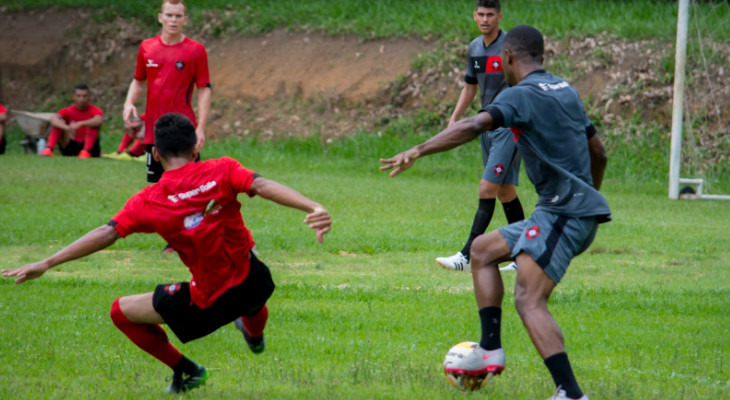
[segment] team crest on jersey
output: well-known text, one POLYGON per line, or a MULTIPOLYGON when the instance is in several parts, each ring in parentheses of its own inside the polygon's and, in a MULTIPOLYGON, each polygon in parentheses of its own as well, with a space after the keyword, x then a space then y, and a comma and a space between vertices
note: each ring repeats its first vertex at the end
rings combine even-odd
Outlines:
POLYGON ((190 229, 194 228, 199 225, 202 221, 204 217, 203 213, 199 212, 197 212, 193 214, 186 217, 185 217, 184 221, 184 225, 186 229, 190 229))
POLYGON ((526 238, 529 240, 535 238, 540 235, 540 231, 538 226, 533 226, 530 228, 526 231, 526 238))
POLYGON ((175 66, 177 70, 182 70, 185 66, 185 64, 183 60, 178 60, 177 62, 176 60, 175 66))
POLYGON ((502 164, 498 164, 498 165, 494 167, 494 171, 497 176, 500 176, 503 171, 504 173, 504 169, 502 164))
POLYGON ((164 289, 168 294, 173 295, 180 290, 181 287, 180 284, 171 284, 165 286, 164 289))

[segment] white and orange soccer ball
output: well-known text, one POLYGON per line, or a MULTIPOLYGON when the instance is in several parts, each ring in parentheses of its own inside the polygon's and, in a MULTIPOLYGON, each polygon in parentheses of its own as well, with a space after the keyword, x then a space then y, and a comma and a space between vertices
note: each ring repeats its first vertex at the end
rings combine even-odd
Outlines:
POLYGON ((501 373, 504 368, 505 360, 504 351, 500 349, 489 351, 481 348, 477 342, 460 342, 451 348, 446 355, 444 362, 444 373, 449 383, 453 386, 464 391, 468 390, 473 391, 478 390, 487 384, 489 378, 494 375, 501 373))

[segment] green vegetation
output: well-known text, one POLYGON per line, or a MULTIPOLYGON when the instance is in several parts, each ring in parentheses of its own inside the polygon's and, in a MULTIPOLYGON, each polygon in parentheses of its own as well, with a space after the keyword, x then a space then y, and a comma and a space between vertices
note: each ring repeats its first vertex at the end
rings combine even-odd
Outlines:
MULTIPOLYGON (((473 24, 469 14, 473 7, 473 1, 430 0, 366 1, 331 0, 282 0, 278 1, 262 0, 237 1, 225 0, 209 0, 204 2, 206 14, 198 2, 189 2, 190 14, 195 24, 203 24, 216 17, 215 33, 234 31, 245 33, 259 33, 282 27, 295 31, 316 30, 334 34, 353 34, 366 38, 413 35, 451 39, 473 36, 473 24)), ((602 1, 568 0, 554 1, 510 0, 504 2, 505 16, 504 27, 522 24, 533 24, 549 36, 557 38, 578 35, 593 35, 603 32, 609 32, 623 38, 635 39, 650 37, 669 39, 675 36, 677 5, 676 1, 636 0, 602 1)), ((113 2, 101 0, 4 0, 0 2, 13 10, 24 8, 67 7, 85 7, 99 9, 98 18, 106 18, 119 15, 151 22, 154 27, 154 14, 158 11, 159 3, 140 0, 113 2)), ((719 41, 730 37, 730 8, 724 2, 697 2, 693 7, 697 22, 714 28, 719 41)))
MULTIPOLYGON (((447 349, 458 341, 478 339, 479 328, 469 275, 441 270, 432 260, 459 247, 472 212, 480 160, 476 145, 418 161, 414 168, 394 180, 377 170, 379 156, 387 156, 421 138, 385 131, 379 140, 366 134, 323 147, 317 138, 274 142, 224 140, 207 144, 206 157, 233 156, 265 176, 287 184, 326 204, 336 221, 322 247, 302 222, 303 214, 241 195, 245 219, 253 232, 262 258, 271 266, 278 288, 270 303, 271 316, 267 331, 268 350, 258 358, 250 354, 232 326, 196 342, 179 346, 185 354, 207 366, 213 374, 207 386, 186 396, 205 399, 242 398, 406 398, 411 399, 464 398, 441 377, 440 365, 447 349)), ((727 267, 727 203, 668 201, 664 180, 649 176, 633 180, 621 167, 620 155, 611 159, 604 191, 612 207, 615 221, 602 226, 593 247, 576 259, 551 304, 566 336, 567 345, 583 388, 593 397, 650 399, 725 398, 730 394, 730 346, 725 338, 730 334, 730 274, 727 267)), ((107 318, 110 305, 115 297, 153 290, 155 283, 185 280, 189 275, 176 257, 159 253, 164 242, 154 235, 132 235, 99 254, 56 268, 39 280, 16 286, 8 279, 0 279, 0 372, 7 380, 0 387, 0 398, 157 398, 167 383, 168 369, 130 343, 107 318)), ((0 160, 0 252, 0 268, 15 267, 51 254, 87 231, 106 222, 131 194, 143 187, 143 167, 140 163, 23 155, 15 145, 0 160)), ((510 288, 505 301, 504 344, 508 352, 509 369, 485 390, 490 398, 543 399, 553 385, 517 317, 510 288)), ((529 214, 536 199, 524 173, 520 193, 529 214)), ((491 227, 504 225, 504 216, 498 212, 491 227)), ((504 275, 508 289, 514 284, 514 275, 504 275)), ((18 131, 12 131, 11 142, 16 142, 18 131)))

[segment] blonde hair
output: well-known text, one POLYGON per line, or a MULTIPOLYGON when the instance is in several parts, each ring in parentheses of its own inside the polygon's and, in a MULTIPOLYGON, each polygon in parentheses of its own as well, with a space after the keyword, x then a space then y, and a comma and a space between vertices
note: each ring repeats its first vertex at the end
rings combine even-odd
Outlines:
POLYGON ((184 11, 186 11, 186 6, 184 0, 163 0, 161 6, 161 11, 164 12, 164 6, 166 3, 170 3, 172 5, 182 4, 184 8, 184 11))

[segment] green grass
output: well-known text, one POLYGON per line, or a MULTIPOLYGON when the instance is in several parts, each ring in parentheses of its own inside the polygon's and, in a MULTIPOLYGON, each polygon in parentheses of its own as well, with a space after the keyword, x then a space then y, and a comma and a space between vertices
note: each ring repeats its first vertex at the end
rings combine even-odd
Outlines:
MULTIPOLYGON (((439 369, 447 348, 459 341, 479 339, 479 325, 470 276, 438 269, 432 258, 452 253, 461 246, 473 214, 480 163, 476 146, 418 161, 413 169, 392 180, 377 170, 377 156, 387 156, 419 138, 385 134, 380 142, 363 135, 322 148, 317 139, 284 142, 228 141, 207 143, 206 157, 230 154, 265 176, 289 185, 327 205, 335 222, 323 245, 317 245, 313 235, 302 223, 303 213, 242 196, 244 217, 278 286, 271 300, 266 352, 260 356, 250 354, 232 325, 186 346, 171 338, 186 355, 210 368, 209 384, 185 397, 207 399, 247 398, 464 399, 462 394, 448 386, 439 369)), ((730 394, 730 315, 730 286, 727 202, 667 200, 665 180, 631 180, 612 157, 604 187, 615 220, 602 226, 592 248, 576 259, 550 302, 561 328, 580 383, 591 398, 646 399, 727 398, 730 394)), ((164 242, 154 235, 132 235, 99 254, 58 267, 39 280, 16 286, 8 278, 0 281, 0 365, 0 398, 159 398, 170 370, 130 343, 109 321, 108 311, 115 297, 153 290, 156 283, 188 279, 188 273, 176 257, 159 253, 164 242)), ((0 160, 0 252, 0 268, 14 267, 50 255, 85 232, 106 222, 132 193, 144 186, 141 163, 25 156, 13 147, 0 160)), ((552 390, 552 381, 524 331, 512 303, 513 275, 505 274, 507 293, 504 305, 503 342, 508 354, 508 370, 477 396, 498 399, 545 399, 552 390)), ((536 200, 532 188, 523 174, 519 193, 529 215, 536 200)), ((492 228, 506 223, 501 210, 496 212, 492 228)))
MULTIPOLYGON (((306 29, 336 34, 352 34, 367 38, 415 35, 434 38, 460 38, 474 36, 471 15, 475 3, 471 0, 455 2, 451 0, 350 1, 344 0, 309 0, 305 1, 285 0, 276 1, 262 0, 235 1, 227 0, 208 0, 203 7, 214 14, 204 14, 200 2, 189 2, 189 12, 193 23, 203 25, 215 16, 216 25, 213 33, 235 31, 245 33, 259 33, 282 27, 295 31, 306 29)), ((548 35, 557 38, 569 36, 593 35, 603 32, 609 32, 623 38, 633 39, 651 37, 671 39, 675 36, 677 7, 677 1, 635 0, 609 1, 564 0, 558 1, 510 0, 503 3, 503 23, 506 28, 521 24, 533 25, 548 35)), ((10 10, 33 8, 62 7, 84 7, 97 9, 97 19, 103 20, 117 16, 138 19, 153 29, 157 27, 155 16, 159 8, 159 2, 137 1, 111 2, 100 0, 4 0, 0 3, 8 6, 10 10)), ((729 38, 730 32, 730 9, 725 1, 693 2, 694 23, 711 27, 718 41, 729 38)))

